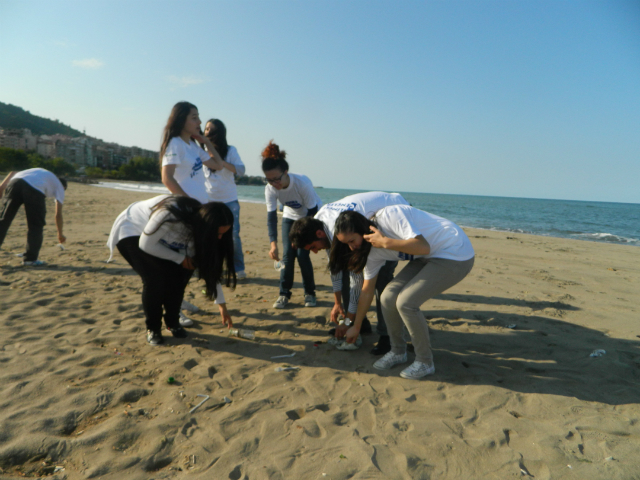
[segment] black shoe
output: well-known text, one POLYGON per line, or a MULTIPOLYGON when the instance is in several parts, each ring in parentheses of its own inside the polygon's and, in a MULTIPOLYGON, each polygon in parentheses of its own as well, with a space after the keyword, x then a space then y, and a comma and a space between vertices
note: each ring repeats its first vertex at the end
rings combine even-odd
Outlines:
POLYGON ((367 334, 372 332, 372 327, 370 322, 368 318, 365 317, 363 320, 360 331, 361 334, 367 334))
POLYGON ((380 337, 376 345, 370 352, 373 355, 383 355, 387 353, 391 350, 390 337, 388 336, 380 336, 380 337))
POLYGON ((164 343, 164 339, 161 333, 162 332, 155 332, 151 330, 147 330, 147 341, 150 345, 155 346, 159 345, 163 343, 164 343))
POLYGON ((167 328, 172 334, 175 338, 185 338, 189 337, 187 332, 182 326, 178 326, 178 327, 171 328, 167 328))

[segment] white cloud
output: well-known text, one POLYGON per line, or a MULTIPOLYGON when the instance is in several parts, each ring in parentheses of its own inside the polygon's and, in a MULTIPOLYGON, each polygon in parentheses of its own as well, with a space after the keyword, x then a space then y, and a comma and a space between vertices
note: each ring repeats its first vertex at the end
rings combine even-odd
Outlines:
POLYGON ((168 78, 169 82, 180 87, 184 88, 189 86, 194 85, 200 84, 205 82, 205 79, 199 77, 195 77, 191 76, 183 77, 170 76, 168 78))
POLYGON ((90 58, 92 59, 74 60, 72 63, 73 66, 88 69, 98 69, 104 66, 104 62, 101 61, 94 58, 90 58))

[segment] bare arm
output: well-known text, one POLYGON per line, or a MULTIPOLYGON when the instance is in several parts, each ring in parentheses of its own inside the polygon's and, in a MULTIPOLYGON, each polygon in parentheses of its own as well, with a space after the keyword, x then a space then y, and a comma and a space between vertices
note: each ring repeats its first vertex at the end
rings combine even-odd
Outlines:
POLYGON ((55 211, 55 222, 56 224, 58 241, 62 244, 66 241, 66 237, 63 234, 63 216, 62 211, 63 205, 56 200, 55 205, 56 206, 55 211))
POLYGON ((0 185, 0 198, 2 198, 7 187, 9 183, 16 173, 12 171, 8 174, 0 185))
POLYGON ((412 255, 428 255, 430 252, 430 248, 429 244, 423 236, 419 235, 413 238, 405 240, 394 239, 383 236, 381 232, 375 227, 371 227, 371 229, 374 233, 363 236, 365 240, 372 244, 373 247, 378 248, 383 248, 400 252, 412 255))
POLYGON ((162 180, 163 184, 167 187, 172 194, 184 196, 189 197, 186 193, 180 186, 174 177, 176 165, 164 165, 162 168, 162 180))

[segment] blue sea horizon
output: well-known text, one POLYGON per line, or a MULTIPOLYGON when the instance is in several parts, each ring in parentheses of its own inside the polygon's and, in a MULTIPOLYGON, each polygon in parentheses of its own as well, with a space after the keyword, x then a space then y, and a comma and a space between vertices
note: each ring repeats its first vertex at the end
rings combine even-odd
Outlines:
MULTIPOLYGON (((415 207, 446 218, 453 221, 461 226, 488 230, 537 235, 633 246, 640 246, 640 204, 508 197, 407 192, 400 191, 402 195, 415 207)), ((166 187, 159 183, 111 182, 100 182, 97 187, 147 192, 152 196, 167 193, 166 187)), ((265 204, 264 187, 238 185, 239 201, 265 204)), ((317 192, 324 204, 332 202, 349 195, 370 190, 316 188, 317 192)))

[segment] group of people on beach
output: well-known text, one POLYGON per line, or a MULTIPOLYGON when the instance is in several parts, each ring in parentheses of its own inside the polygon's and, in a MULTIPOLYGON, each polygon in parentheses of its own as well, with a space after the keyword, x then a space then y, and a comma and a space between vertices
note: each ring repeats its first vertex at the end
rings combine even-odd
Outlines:
MULTIPOLYGON (((427 322, 420 308, 426 301, 458 283, 472 270, 475 254, 469 239, 462 229, 451 221, 413 207, 398 193, 372 192, 357 194, 323 205, 310 179, 304 175, 290 173, 285 151, 271 140, 262 153, 262 168, 266 181, 265 192, 270 257, 281 271, 279 293, 273 308, 285 309, 291 299, 296 258, 301 269, 305 307, 317 306, 315 282, 310 252, 327 251, 335 302, 331 312, 331 321, 337 324, 333 335, 351 345, 357 342, 360 334, 372 330, 366 315, 375 296, 377 307, 377 332, 380 337, 371 354, 382 355, 373 365, 375 369, 386 370, 408 361, 405 329, 410 336, 416 360, 399 373, 403 378, 418 379, 435 372, 427 322), (278 202, 283 206, 281 231, 283 248, 281 261, 278 246, 278 202), (395 276, 398 261, 408 261, 407 265, 395 276)), ((227 144, 225 124, 217 119, 208 120, 202 133, 198 109, 192 103, 180 102, 173 107, 164 130, 160 153, 162 181, 171 193, 133 203, 116 218, 107 242, 112 254, 116 248, 143 280, 142 301, 149 345, 163 344, 162 320, 173 337, 182 338, 189 336, 184 327, 194 323, 181 312, 185 289, 194 272, 205 282, 207 296, 218 304, 223 324, 233 326, 221 286, 235 287, 237 280, 247 279, 240 236, 240 210, 234 177, 245 173, 245 168, 235 147, 227 144)), ((65 188, 43 188, 24 179, 20 184, 12 173, 0 186, 0 195, 7 189, 4 208, 0 214, 0 246, 21 200, 25 204, 30 232, 24 264, 33 265, 42 241, 42 221, 31 221, 25 191, 36 190, 44 209, 44 196, 55 196, 60 212, 65 188)), ((58 231, 59 241, 64 243, 61 212, 58 231)))

